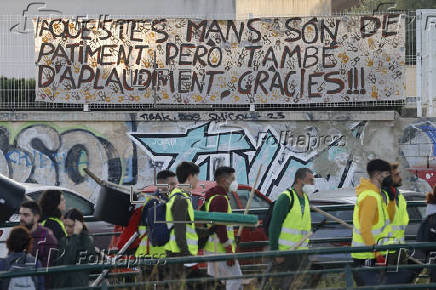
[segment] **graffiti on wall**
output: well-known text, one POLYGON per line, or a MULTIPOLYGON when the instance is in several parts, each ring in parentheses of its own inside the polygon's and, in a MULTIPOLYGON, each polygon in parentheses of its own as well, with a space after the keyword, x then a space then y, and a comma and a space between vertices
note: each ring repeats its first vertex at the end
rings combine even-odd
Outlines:
POLYGON ((405 164, 414 177, 413 182, 422 184, 414 190, 425 191, 436 183, 436 159, 435 150, 436 123, 429 121, 405 123, 397 128, 388 128, 392 123, 377 124, 366 121, 327 122, 293 121, 251 121, 213 120, 204 121, 154 121, 102 122, 88 127, 76 122, 67 123, 23 122, 0 122, 0 172, 18 181, 61 186, 75 190, 94 201, 98 195, 99 187, 81 169, 87 167, 102 178, 118 184, 131 185, 138 189, 153 183, 153 170, 173 169, 182 161, 192 161, 200 165, 200 180, 212 180, 214 170, 221 165, 235 167, 238 183, 252 185, 260 167, 260 178, 257 186, 260 191, 273 197, 292 184, 295 171, 302 166, 312 168, 316 175, 316 184, 319 189, 331 189, 357 186, 360 176, 365 176, 365 165, 369 158, 379 157, 391 161, 398 160, 398 151, 404 156, 405 164), (399 144, 395 137, 395 133, 401 136, 399 144))
POLYGON ((407 163, 406 165, 410 172, 417 177, 417 181, 423 184, 424 190, 421 191, 430 191, 436 184, 436 123, 432 120, 426 120, 422 121, 414 122, 405 127, 403 134, 400 140, 400 149, 403 156, 404 156, 407 163), (426 182, 429 186, 425 187, 426 182))
POLYGON ((14 137, 8 126, 0 126, 0 173, 21 182, 36 183, 48 185, 58 185, 76 190, 87 196, 98 194, 99 187, 80 170, 86 167, 104 179, 118 184, 121 180, 122 174, 122 162, 117 151, 109 140, 96 135, 87 129, 75 128, 61 131, 46 124, 37 124, 23 127, 14 137))
POLYGON ((323 134, 316 128, 312 126, 291 130, 278 131, 272 124, 265 123, 250 130, 250 126, 240 127, 236 124, 230 125, 226 123, 207 122, 203 124, 194 124, 183 133, 176 132, 156 133, 130 133, 131 138, 153 160, 161 163, 162 167, 174 170, 181 161, 192 161, 200 166, 199 179, 204 180, 213 179, 213 173, 217 166, 231 166, 235 168, 237 180, 241 184, 252 184, 259 169, 261 167, 260 180, 257 188, 262 192, 268 195, 277 193, 291 185, 295 171, 301 167, 309 167, 315 170, 319 186, 323 189, 352 186, 354 172, 357 165, 346 146, 347 138, 359 139, 366 122, 350 122, 347 135, 332 127, 323 134), (332 172, 318 171, 317 158, 324 158, 327 163, 331 163, 332 172))
POLYGON ((77 19, 40 17, 34 20, 37 75, 37 100, 49 102, 74 103, 118 103, 205 104, 278 104, 347 102, 402 99, 404 94, 404 21, 398 14, 332 17, 255 18, 246 20, 142 19, 77 19))

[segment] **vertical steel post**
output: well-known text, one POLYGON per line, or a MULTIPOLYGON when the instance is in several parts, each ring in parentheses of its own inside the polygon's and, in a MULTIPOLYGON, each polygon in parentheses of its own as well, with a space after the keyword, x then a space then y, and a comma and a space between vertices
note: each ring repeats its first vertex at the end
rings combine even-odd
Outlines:
POLYGON ((416 97, 417 113, 417 117, 422 117, 422 28, 422 11, 417 9, 416 14, 416 97))

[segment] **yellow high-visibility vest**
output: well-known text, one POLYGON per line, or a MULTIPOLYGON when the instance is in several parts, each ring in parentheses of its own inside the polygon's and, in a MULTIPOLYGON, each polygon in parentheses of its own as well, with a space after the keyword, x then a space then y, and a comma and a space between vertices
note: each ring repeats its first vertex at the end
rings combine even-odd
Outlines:
MULTIPOLYGON (((408 225, 409 221, 409 216, 407 210, 407 203, 403 195, 398 191, 398 205, 396 202, 396 209, 393 221, 390 223, 393 237, 394 237, 396 242, 399 243, 405 243, 405 238, 404 240, 406 226, 408 225)), ((387 200, 389 200, 389 198, 388 194, 384 189, 383 191, 386 196, 387 200)))
POLYGON ((47 221, 47 220, 51 220, 57 222, 61 228, 65 235, 66 237, 67 235, 67 234, 65 226, 63 222, 58 218, 53 217, 49 217, 49 218, 43 220, 41 224, 42 226, 46 226, 45 225, 47 221))
MULTIPOLYGON (((294 199, 293 205, 286 217, 283 223, 280 235, 279 234, 278 249, 281 250, 288 250, 296 244, 301 241, 304 236, 308 234, 311 230, 311 219, 309 201, 306 194, 304 192, 305 205, 303 214, 301 210, 301 205, 299 199, 295 190, 290 191, 286 190, 282 193, 288 196, 290 200, 294 199), (290 197, 292 193, 293 197, 290 197)), ((307 249, 308 247, 309 239, 307 239, 296 249, 307 249)))
MULTIPOLYGON (((181 251, 176 242, 175 237, 174 223, 170 223, 174 220, 172 213, 172 209, 175 199, 177 195, 181 195, 185 197, 188 205, 188 213, 190 221, 194 221, 194 210, 192 205, 191 198, 187 193, 178 188, 176 188, 170 193, 169 200, 166 204, 166 220, 168 223, 167 227, 171 228, 169 241, 164 246, 165 250, 169 251, 173 253, 180 253, 181 251)), ((195 230, 195 223, 189 223, 191 224, 186 223, 186 240, 190 254, 194 256, 198 254, 198 236, 195 230)))
MULTIPOLYGON (((391 229, 389 223, 389 218, 386 205, 383 201, 382 196, 378 193, 372 190, 366 190, 359 194, 357 201, 354 208, 353 217, 353 230, 352 247, 360 247, 367 246, 364 242, 363 238, 360 232, 360 225, 359 214, 360 204, 364 198, 370 196, 375 198, 377 202, 378 215, 378 219, 377 224, 372 226, 371 231, 375 241, 377 245, 383 245, 391 243, 392 237, 391 229)), ((358 253, 351 253, 352 257, 356 259, 375 259, 375 252, 360 252, 358 253)), ((379 251, 383 254, 386 254, 386 251, 379 251)))
MULTIPOLYGON (((218 238, 215 232, 213 235, 209 236, 209 238, 205 245, 204 250, 208 251, 209 252, 215 252, 214 238, 215 239, 219 239, 218 238)), ((233 246, 232 247, 232 251, 235 252, 234 235, 233 226, 227 224, 226 229, 227 227, 228 244, 233 246)), ((226 253, 226 249, 224 247, 221 243, 217 242, 217 252, 220 253, 226 253)), ((218 195, 214 195, 216 196, 213 196, 207 201, 205 205, 207 213, 208 211, 209 213, 209 207, 212 200, 218 195)), ((227 212, 231 214, 232 212, 231 206, 227 196, 223 196, 226 198, 228 207, 227 212)))

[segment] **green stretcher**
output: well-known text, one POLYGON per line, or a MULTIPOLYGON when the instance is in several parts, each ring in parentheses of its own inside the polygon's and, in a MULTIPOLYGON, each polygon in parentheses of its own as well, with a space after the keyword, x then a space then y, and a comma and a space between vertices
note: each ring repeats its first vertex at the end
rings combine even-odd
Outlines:
POLYGON ((209 212, 194 210, 194 219, 196 223, 207 223, 218 224, 233 225, 256 226, 258 222, 257 216, 252 214, 233 214, 213 212, 209 213, 209 212))

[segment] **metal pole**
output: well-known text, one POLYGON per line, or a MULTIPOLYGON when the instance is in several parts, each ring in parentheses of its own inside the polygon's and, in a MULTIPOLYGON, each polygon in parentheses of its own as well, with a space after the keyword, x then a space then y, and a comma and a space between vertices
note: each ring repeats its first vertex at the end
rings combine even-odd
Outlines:
POLYGON ((418 10, 416 12, 416 94, 417 100, 416 98, 417 110, 417 117, 422 117, 422 22, 422 11, 418 10))
POLYGON ((345 269, 346 286, 346 289, 353 289, 353 285, 354 285, 353 281, 352 272, 349 264, 346 264, 345 269))
POLYGON ((429 27, 428 25, 428 30, 425 30, 427 43, 426 44, 427 48, 426 52, 426 56, 428 56, 429 60, 429 69, 426 75, 426 79, 428 80, 428 103, 429 101, 428 108, 427 117, 431 117, 433 113, 433 82, 431 78, 432 77, 433 69, 433 61, 432 54, 433 56, 431 45, 432 47, 431 41, 432 37, 431 34, 432 30, 431 28, 434 24, 435 23, 430 23, 429 27))
POLYGON ((155 109, 156 105, 156 97, 157 92, 158 78, 157 74, 158 74, 157 70, 156 59, 156 51, 154 51, 153 68, 154 68, 155 80, 155 84, 153 88, 154 107, 155 109))
MULTIPOLYGON (((115 263, 119 257, 121 257, 124 253, 129 247, 136 239, 139 235, 138 232, 135 232, 119 251, 115 257, 111 259, 111 264, 115 264, 115 263)), ((98 286, 107 275, 109 273, 110 269, 106 269, 102 271, 102 272, 92 284, 91 286, 94 287, 98 286)))

